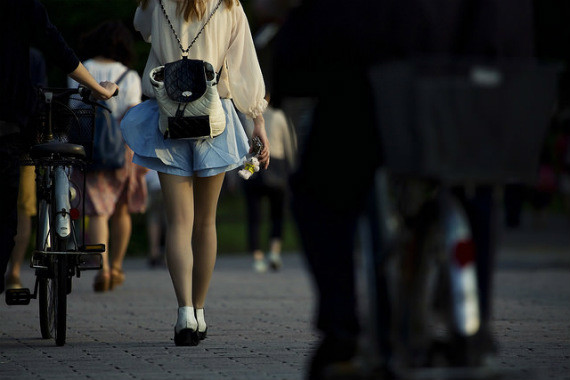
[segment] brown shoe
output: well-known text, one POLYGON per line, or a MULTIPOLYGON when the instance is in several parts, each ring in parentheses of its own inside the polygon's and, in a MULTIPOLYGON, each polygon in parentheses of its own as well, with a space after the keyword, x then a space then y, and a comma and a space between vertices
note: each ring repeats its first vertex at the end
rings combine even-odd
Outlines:
POLYGON ((110 284, 111 282, 109 273, 101 271, 95 277, 93 285, 93 290, 96 292, 105 292, 109 290, 110 290, 110 284))
POLYGON ((122 269, 118 269, 114 268, 111 270, 110 289, 112 291, 115 287, 120 285, 124 283, 125 279, 125 275, 122 269))

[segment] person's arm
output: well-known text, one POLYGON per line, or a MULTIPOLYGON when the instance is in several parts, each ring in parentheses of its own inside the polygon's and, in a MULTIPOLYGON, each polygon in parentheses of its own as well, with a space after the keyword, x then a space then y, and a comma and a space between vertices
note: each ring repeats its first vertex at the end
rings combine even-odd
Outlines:
POLYGON ((93 91, 93 97, 98 100, 105 100, 109 98, 114 94, 118 87, 116 84, 108 82, 97 83, 95 80, 79 60, 72 49, 68 45, 56 27, 52 24, 44 7, 39 1, 32 2, 31 16, 33 28, 31 32, 32 40, 40 47, 41 47, 50 60, 67 73, 70 77, 93 91))
POLYGON ((104 100, 108 99, 113 96, 118 87, 115 83, 105 81, 105 82, 98 83, 87 70, 82 63, 80 63, 75 70, 68 74, 72 79, 85 86, 92 90, 92 95, 95 99, 100 100, 104 100))
POLYGON ((263 148, 257 157, 260 163, 260 166, 266 169, 268 168, 270 159, 270 147, 265 128, 265 123, 264 119, 262 115, 259 115, 253 119, 254 124, 254 128, 252 133, 252 137, 259 137, 263 144, 263 148))
POLYGON ((265 84, 255 49, 247 18, 243 10, 242 6, 232 8, 233 24, 229 26, 231 35, 230 36, 229 46, 225 56, 227 64, 223 67, 225 71, 227 68, 227 74, 231 96, 237 108, 249 118, 253 119, 264 112, 267 106, 265 84))
POLYGON ((235 18, 230 43, 226 56, 228 61, 227 65, 230 90, 234 103, 238 110, 254 121, 254 126, 252 137, 259 137, 264 145, 262 152, 258 156, 261 167, 267 169, 269 162, 269 142, 267 138, 263 113, 267 106, 264 80, 257 57, 247 18, 241 6, 233 10, 235 18))
POLYGON ((142 38, 149 43, 151 42, 152 20, 152 16, 155 5, 153 1, 153 4, 147 4, 144 8, 141 6, 137 7, 134 18, 133 23, 135 30, 141 33, 142 38))

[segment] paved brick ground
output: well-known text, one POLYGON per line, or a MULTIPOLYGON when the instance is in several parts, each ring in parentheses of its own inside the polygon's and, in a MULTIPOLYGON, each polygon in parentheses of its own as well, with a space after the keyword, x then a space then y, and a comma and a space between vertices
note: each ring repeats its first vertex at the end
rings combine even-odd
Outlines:
MULTIPOLYGON (((40 339, 36 300, 27 306, 0 306, 0 379, 12 379, 88 378, 103 379, 301 379, 307 352, 316 338, 309 325, 313 297, 298 255, 286 255, 284 268, 281 272, 256 275, 251 271, 249 257, 241 256, 224 256, 219 259, 211 287, 206 315, 209 326, 208 338, 196 347, 175 347, 173 341, 173 326, 176 320, 176 302, 167 269, 148 270, 143 260, 129 259, 126 263, 127 280, 123 286, 110 293, 96 294, 91 291, 93 272, 85 272, 80 279, 74 279, 74 290, 68 298, 68 337, 66 346, 56 347, 53 341, 40 339)), ((23 281, 32 284, 32 275, 27 271, 23 281)))
MULTIPOLYGON (((176 311, 176 303, 168 274, 165 269, 149 270, 142 259, 128 259, 126 263, 127 282, 113 293, 95 294, 90 290, 94 272, 85 272, 81 279, 74 279, 74 289, 69 299, 68 338, 65 347, 56 347, 52 341, 40 339, 36 300, 27 306, 7 306, 0 301, 0 379, 166 379, 302 379, 305 364, 317 337, 310 326, 313 297, 311 287, 300 256, 296 254, 286 254, 283 272, 260 275, 252 274, 249 255, 226 255, 219 258, 211 288, 206 312, 209 325, 209 337, 197 347, 175 347, 172 340, 176 311)), ((570 227, 566 221, 558 219, 549 222, 539 229, 526 227, 504 234, 497 274, 495 333, 501 345, 498 366, 516 377, 543 379, 570 379, 570 227)), ((32 285, 32 271, 26 270, 23 276, 25 284, 32 285)))
POLYGON ((496 276, 495 321, 495 332, 501 347, 498 365, 524 373, 532 369, 536 375, 531 379, 570 379, 570 218, 561 216, 547 218, 538 225, 528 219, 519 230, 504 232, 502 240, 502 247, 499 258, 499 269, 496 276))

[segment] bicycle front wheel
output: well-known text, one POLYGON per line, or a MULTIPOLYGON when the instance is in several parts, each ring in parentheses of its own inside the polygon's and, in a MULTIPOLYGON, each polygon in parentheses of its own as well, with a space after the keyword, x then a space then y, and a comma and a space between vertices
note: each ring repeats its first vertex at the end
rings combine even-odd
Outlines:
POLYGON ((43 339, 54 338, 58 346, 64 345, 66 340, 66 325, 67 303, 68 267, 67 258, 65 255, 54 255, 50 261, 51 269, 47 275, 39 279, 39 285, 40 326, 43 339))

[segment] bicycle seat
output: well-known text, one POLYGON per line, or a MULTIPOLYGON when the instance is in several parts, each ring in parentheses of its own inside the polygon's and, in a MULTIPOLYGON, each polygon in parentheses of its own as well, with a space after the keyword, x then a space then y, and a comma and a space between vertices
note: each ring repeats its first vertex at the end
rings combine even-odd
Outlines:
POLYGON ((53 154, 58 154, 62 156, 68 157, 85 158, 86 154, 84 147, 80 145, 68 143, 53 142, 51 143, 46 143, 35 145, 30 149, 30 154, 32 158, 40 158, 47 157, 53 154))

